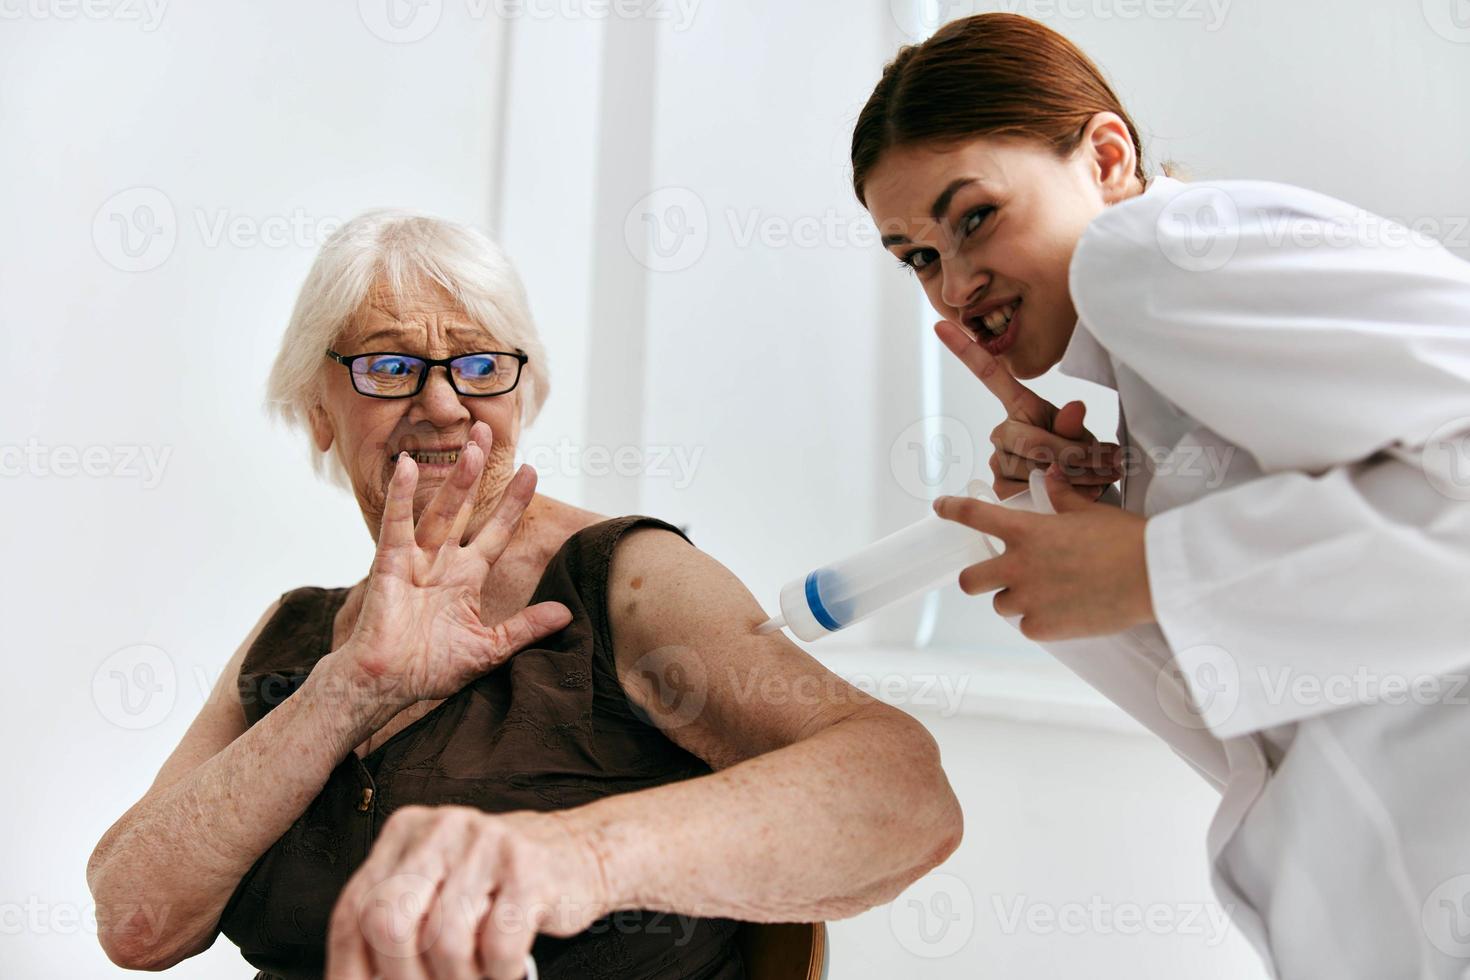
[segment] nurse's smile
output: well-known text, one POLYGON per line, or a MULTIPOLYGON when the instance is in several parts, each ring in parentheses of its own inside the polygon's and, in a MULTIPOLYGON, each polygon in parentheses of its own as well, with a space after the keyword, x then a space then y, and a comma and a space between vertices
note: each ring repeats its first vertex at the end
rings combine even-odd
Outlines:
POLYGON ((970 329, 978 343, 993 356, 1000 356, 1013 345, 1020 328, 1020 313, 1021 299, 986 304, 981 308, 965 313, 962 322, 970 329))

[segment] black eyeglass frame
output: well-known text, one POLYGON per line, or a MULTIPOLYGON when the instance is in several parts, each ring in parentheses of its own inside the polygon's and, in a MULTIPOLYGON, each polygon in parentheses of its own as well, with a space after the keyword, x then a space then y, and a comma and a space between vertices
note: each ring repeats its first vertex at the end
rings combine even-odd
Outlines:
POLYGON ((421 392, 432 369, 437 366, 443 366, 446 371, 446 376, 453 390, 462 397, 494 397, 510 393, 517 387, 525 364, 530 360, 527 353, 518 348, 513 351, 477 351, 442 359, 432 359, 397 351, 383 351, 365 352, 353 355, 341 355, 328 347, 325 354, 347 368, 354 390, 362 396, 384 399, 397 399, 414 397, 421 392), (405 394, 386 395, 362 391, 357 385, 356 375, 351 366, 357 359, 374 356, 394 356, 412 359, 423 363, 425 367, 414 390, 405 394), (486 355, 514 357, 517 362, 516 376, 509 387, 500 391, 486 393, 461 391, 457 386, 451 364, 462 358, 486 355))

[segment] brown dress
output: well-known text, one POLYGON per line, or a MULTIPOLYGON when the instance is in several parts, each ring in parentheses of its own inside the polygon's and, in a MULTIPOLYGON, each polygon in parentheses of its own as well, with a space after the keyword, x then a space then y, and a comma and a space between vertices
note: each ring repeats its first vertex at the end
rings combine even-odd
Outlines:
MULTIPOLYGON (((574 614, 570 624, 454 694, 362 758, 350 751, 306 810, 245 874, 221 915, 221 930, 259 971, 255 980, 321 978, 328 920, 340 890, 366 857, 387 816, 404 805, 468 805, 490 812, 557 810, 709 773, 710 767, 669 740, 629 702, 615 672, 607 606, 607 580, 612 553, 620 537, 632 527, 652 525, 683 534, 656 518, 632 516, 605 521, 573 533, 547 565, 531 601, 559 600, 574 614)), ((745 976, 733 921, 625 911, 605 918, 574 938, 538 937, 533 950, 542 978, 647 978, 651 980, 736 980, 745 976)), ((289 591, 243 660, 238 683, 247 723, 252 725, 297 688, 331 645, 334 617, 350 590, 306 587, 289 591)))

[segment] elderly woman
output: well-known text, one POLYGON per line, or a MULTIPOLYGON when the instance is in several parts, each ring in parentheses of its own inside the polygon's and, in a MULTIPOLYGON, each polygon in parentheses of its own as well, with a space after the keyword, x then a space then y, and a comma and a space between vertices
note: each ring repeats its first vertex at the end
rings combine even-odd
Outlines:
POLYGON ((351 488, 377 549, 367 577, 348 588, 295 588, 269 607, 226 667, 214 692, 146 794, 103 835, 87 867, 105 951, 118 965, 161 970, 207 949, 223 931, 265 977, 521 978, 529 951, 545 977, 735 978, 743 975, 734 921, 809 922, 847 916, 889 899, 956 848, 962 820, 930 736, 911 718, 850 688, 781 636, 753 633, 764 614, 739 581, 667 523, 641 515, 610 519, 534 494, 534 471, 512 465, 522 423, 532 420, 547 394, 546 366, 515 271, 489 239, 463 226, 402 212, 369 212, 346 225, 324 246, 303 288, 271 377, 272 402, 309 430, 318 463, 351 488))

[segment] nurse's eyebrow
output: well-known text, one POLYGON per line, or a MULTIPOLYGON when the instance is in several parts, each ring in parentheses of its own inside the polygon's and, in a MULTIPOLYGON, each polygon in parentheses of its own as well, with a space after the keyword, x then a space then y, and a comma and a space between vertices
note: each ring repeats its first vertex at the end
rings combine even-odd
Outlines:
POLYGON ((977 178, 960 178, 953 181, 939 194, 931 208, 931 217, 936 221, 940 221, 948 210, 953 198, 958 191, 964 187, 977 182, 977 178))
MULTIPOLYGON (((977 178, 968 177, 956 179, 946 186, 936 198, 931 208, 930 215, 937 222, 942 220, 950 205, 956 193, 964 187, 977 182, 977 178)), ((885 247, 910 242, 909 238, 903 235, 894 234, 883 236, 882 243, 885 247)))

